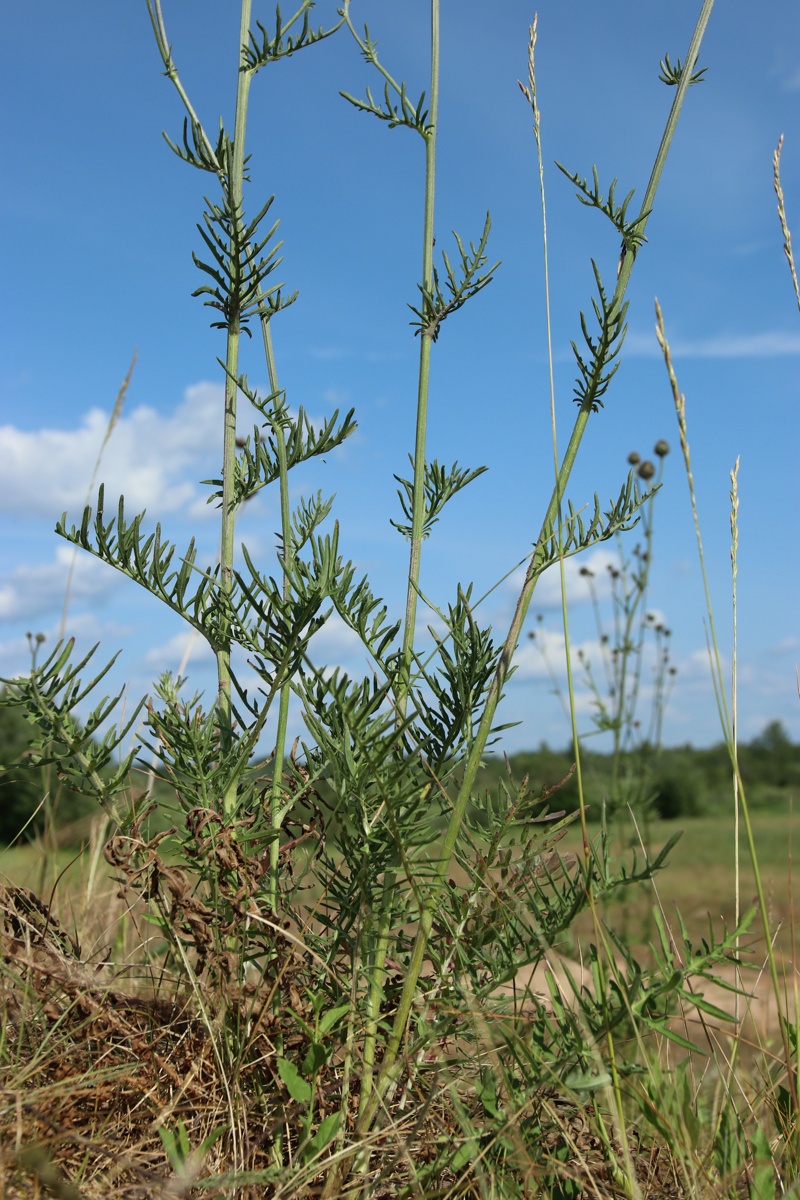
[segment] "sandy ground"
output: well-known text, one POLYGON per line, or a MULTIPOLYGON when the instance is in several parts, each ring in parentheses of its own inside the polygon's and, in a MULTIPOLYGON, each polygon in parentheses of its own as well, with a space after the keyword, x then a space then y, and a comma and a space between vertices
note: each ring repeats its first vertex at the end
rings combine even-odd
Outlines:
MULTIPOLYGON (((735 965, 724 963, 714 973, 723 982, 716 984, 700 978, 692 981, 687 989, 701 995, 704 999, 732 1016, 737 1015, 745 1044, 776 1045, 780 1039, 779 1009, 765 956, 752 952, 747 959, 755 965, 739 972, 739 983, 735 965), (738 996, 722 983, 741 987, 744 994, 738 996)), ((535 969, 524 968, 514 980, 498 989, 501 994, 516 995, 522 1006, 531 993, 548 1004, 551 998, 547 976, 554 980, 566 1003, 575 997, 567 973, 581 986, 592 986, 590 969, 579 961, 554 954, 535 969)), ((687 1006, 675 1016, 674 1027, 697 1044, 704 1044, 709 1033, 735 1034, 737 1022, 725 1022, 687 1006)), ((782 998, 781 1009, 795 1023, 800 1015, 800 967, 778 957, 778 971, 782 998)))

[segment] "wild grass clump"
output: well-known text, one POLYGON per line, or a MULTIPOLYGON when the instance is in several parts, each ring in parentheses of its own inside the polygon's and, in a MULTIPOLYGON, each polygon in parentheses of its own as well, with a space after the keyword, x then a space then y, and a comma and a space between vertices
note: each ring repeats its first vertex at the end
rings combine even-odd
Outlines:
MULTIPOLYGON (((705 0, 685 58, 661 63, 673 101, 641 205, 568 170, 580 201, 605 215, 621 244, 617 275, 610 284, 593 264, 596 289, 576 342, 575 421, 561 456, 551 407, 555 475, 509 629, 501 640, 485 625, 470 583, 437 604, 420 593, 420 558, 445 506, 484 469, 444 465, 426 454, 432 359, 446 323, 494 280, 488 215, 476 242, 457 238, 437 271, 433 251, 439 79, 439 3, 431 0, 430 81, 419 99, 387 67, 369 30, 355 27, 347 0, 331 27, 312 27, 310 0, 268 31, 242 0, 234 126, 209 135, 182 83, 159 0, 147 0, 158 53, 187 114, 171 150, 206 178, 197 292, 223 336, 222 475, 206 482, 220 515, 220 561, 201 563, 194 542, 180 549, 101 487, 78 524, 61 519, 58 534, 132 579, 184 620, 216 656, 218 690, 211 704, 169 673, 115 725, 120 696, 89 702, 106 671, 62 641, 22 679, 6 681, 5 701, 22 710, 34 729, 34 760, 95 801, 105 816, 94 839, 114 881, 113 942, 106 946, 29 889, 7 885, 0 896, 4 1182, 10 1197, 43 1185, 59 1196, 369 1197, 388 1196, 516 1197, 776 1195, 797 1173, 796 1021, 782 1020, 782 1051, 765 1046, 759 1086, 737 1075, 737 1023, 718 1000, 746 993, 746 936, 757 910, 697 944, 656 906, 652 952, 646 965, 600 915, 604 904, 655 878, 674 845, 613 855, 607 822, 590 837, 576 731, 577 813, 559 808, 559 781, 538 790, 510 776, 490 791, 475 788, 482 759, 501 732, 496 716, 538 580, 546 569, 643 521, 648 545, 655 482, 633 463, 615 500, 582 513, 566 497, 570 475, 588 426, 605 404, 625 338, 626 295, 686 91, 703 76, 697 59, 712 2, 705 0), (335 36, 352 36, 379 85, 346 102, 421 141, 424 176, 419 294, 411 306, 419 349, 418 400, 409 478, 400 476, 396 527, 409 568, 405 607, 396 616, 343 554, 332 500, 317 492, 290 504, 289 473, 341 444, 356 428, 352 411, 316 427, 280 386, 272 328, 295 297, 276 276, 280 259, 271 197, 251 201, 245 142, 251 84, 260 70, 335 36), (258 565, 236 535, 241 505, 266 486, 278 492, 281 525, 275 562, 258 565), (334 613, 359 638, 371 669, 360 679, 316 663, 313 636, 334 613), (174 798, 171 824, 155 826, 149 792, 130 796, 131 771, 142 756, 153 757, 174 798), (244 334, 261 340, 270 391, 261 395, 244 372, 244 334), (559 948, 581 913, 594 931, 579 963, 564 960, 559 948), (289 744, 290 699, 301 705, 307 737, 289 744), (422 606, 439 619, 432 649, 417 634, 422 606), (573 821, 582 828, 578 853, 561 853, 561 841, 573 821), (242 405, 256 423, 251 437, 237 433, 242 405)), ((632 725, 629 680, 622 676, 614 709, 599 713, 614 735, 621 770, 632 725)), ((524 96, 531 107, 545 209, 533 26, 524 96)), ((783 1001, 762 888, 759 901, 775 998, 783 1001)), ((644 590, 621 604, 641 627, 644 590)), ((684 411, 679 404, 681 442, 691 481, 684 411)))

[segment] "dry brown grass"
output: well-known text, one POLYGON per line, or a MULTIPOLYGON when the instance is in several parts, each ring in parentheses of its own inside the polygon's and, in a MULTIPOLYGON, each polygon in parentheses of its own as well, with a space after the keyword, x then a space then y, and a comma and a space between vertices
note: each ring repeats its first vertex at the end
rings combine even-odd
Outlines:
MULTIPOLYGON (((95 846, 60 875, 70 860, 66 854, 42 867, 35 848, 7 855, 4 866, 16 879, 0 890, 2 1045, 2 1085, 0 1089, 0 1195, 13 1200, 50 1194, 70 1200, 155 1200, 177 1196, 297 1199, 319 1195, 320 1182, 311 1166, 291 1186, 276 1176, 273 1149, 276 1136, 296 1152, 301 1112, 279 1080, 275 1067, 278 1053, 300 1059, 308 1040, 296 1017, 309 1017, 301 956, 287 940, 280 967, 257 985, 240 992, 209 975, 192 992, 165 971, 158 930, 143 920, 144 902, 121 888, 95 846), (170 1161, 159 1130, 175 1130, 181 1122, 192 1149, 218 1129, 221 1134, 203 1155, 170 1161), (235 1061, 225 1046, 223 1012, 250 1030, 235 1061), (48 879, 44 901, 22 881, 48 879), (233 1170, 244 1180, 235 1190, 223 1182, 233 1170), (213 1175, 219 1187, 202 1187, 213 1175)), ((476 1031, 465 1028, 465 1043, 433 1045, 413 1085, 401 1091, 374 1140, 368 1196, 397 1197, 447 1144, 458 1146, 466 1135, 452 1103, 454 1086, 468 1117, 479 1127, 483 1116, 475 1101, 475 1072, 492 1061, 493 1047, 481 1042, 480 1021, 476 1031)), ((619 1142, 602 1143, 592 1102, 571 1100, 543 1088, 536 1101, 537 1154, 520 1139, 520 1176, 531 1181, 526 1195, 539 1196, 544 1171, 570 1185, 572 1196, 621 1197, 625 1190, 608 1167, 609 1147, 620 1162, 619 1142)), ((688 1197, 687 1184, 667 1143, 632 1127, 628 1131, 632 1164, 643 1197, 688 1197)), ((744 980, 754 999, 741 1010, 746 1023, 741 1044, 763 1053, 775 1039, 777 1014, 763 975, 751 973, 744 980)), ((663 903, 697 879, 697 855, 705 855, 714 830, 688 825, 684 848, 658 886, 663 903)), ((687 912, 691 932, 705 933, 708 909, 719 908, 731 874, 721 863, 704 874, 705 894, 687 912)), ((476 1185, 444 1167, 416 1194, 478 1197, 476 1185)), ((342 1102, 342 1057, 332 1060, 321 1083, 322 1116, 342 1102)), ((716 1039, 723 1063, 731 1045, 726 1033, 692 1013, 683 1031, 695 1040, 716 1039)), ((546 993, 545 979, 529 971, 517 981, 518 994, 546 993)), ((791 898, 776 872, 773 895, 777 912, 791 898)), ((630 922, 643 921, 654 896, 641 889, 641 911, 627 913, 630 922)), ((720 990, 706 997, 731 1010, 733 994, 720 990)), ((357 1087, 349 1100, 350 1124, 356 1122, 357 1087)), ((691 1195, 718 1196, 717 1184, 691 1195)), ((780 841, 762 827, 765 843, 780 841)), ((580 961, 574 961, 573 976, 581 978, 580 961)), ((551 959, 557 975, 564 959, 551 959)))

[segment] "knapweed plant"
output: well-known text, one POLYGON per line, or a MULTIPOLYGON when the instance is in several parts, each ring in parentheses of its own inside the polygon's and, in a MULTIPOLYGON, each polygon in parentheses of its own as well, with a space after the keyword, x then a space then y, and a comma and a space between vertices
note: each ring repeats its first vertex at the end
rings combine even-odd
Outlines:
MULTIPOLYGON (((655 970, 646 974, 622 944, 611 966, 591 947, 587 983, 542 997, 526 982, 579 912, 627 884, 650 878, 666 857, 613 864, 605 834, 569 859, 553 849, 566 824, 556 799, 511 782, 484 796, 474 786, 481 759, 500 734, 497 713, 538 579, 548 567, 633 527, 652 496, 632 468, 611 505, 581 514, 567 497, 570 474, 590 422, 601 417, 626 334, 626 295, 686 93, 698 78, 697 55, 713 3, 706 0, 683 62, 661 64, 673 101, 641 205, 579 172, 567 172, 580 200, 610 221, 620 246, 617 276, 609 283, 594 265, 596 292, 576 338, 575 421, 532 544, 510 629, 500 639, 485 625, 468 581, 439 602, 421 596, 419 563, 445 506, 482 471, 427 458, 428 404, 436 404, 434 357, 447 323, 500 274, 488 251, 491 223, 434 264, 434 216, 439 97, 439 0, 430 4, 430 78, 424 89, 397 80, 346 2, 328 28, 311 25, 311 0, 266 26, 242 0, 233 128, 209 132, 183 85, 159 0, 146 0, 162 68, 186 109, 182 129, 167 145, 204 180, 196 295, 208 307, 220 346, 222 471, 206 483, 220 517, 219 562, 199 562, 194 542, 179 548, 103 488, 78 525, 59 521, 58 534, 128 576, 183 619, 214 651, 218 687, 212 699, 186 693, 186 681, 166 674, 124 723, 108 724, 120 698, 104 699, 80 722, 76 714, 104 676, 81 682, 92 654, 75 664, 67 641, 7 691, 36 724, 39 757, 101 804, 115 823, 105 854, 137 916, 159 932, 142 940, 137 992, 85 985, 106 1016, 107 1037, 134 1073, 149 1063, 154 1086, 118 1096, 138 1146, 163 1147, 183 1186, 216 1195, 324 1195, 421 1194, 446 1182, 462 1195, 523 1196, 566 1154, 548 1115, 554 1103, 595 1104, 598 1133, 592 1145, 622 1192, 635 1193, 637 1168, 623 1133, 622 1082, 636 1068, 636 1041, 654 1029, 688 1046, 668 1018, 677 999, 702 1005, 686 983, 731 953, 732 935, 697 952, 662 935, 655 970), (399 464, 398 552, 409 556, 406 607, 395 615, 344 555, 331 501, 318 492, 290 504, 289 473, 341 444, 356 428, 352 411, 316 427, 280 386, 275 348, 282 313, 297 297, 281 280, 273 197, 251 198, 246 141, 251 83, 279 60, 301 52, 321 54, 329 37, 351 37, 375 73, 376 89, 343 100, 418 144, 425 179, 419 293, 409 300, 420 357, 415 427, 408 427, 410 470, 399 464), (237 540, 237 517, 244 502, 268 486, 280 497, 280 529, 274 561, 258 564, 237 540), (133 762, 154 753, 176 799, 173 825, 154 833, 128 790, 133 762), (358 636, 372 667, 362 679, 316 662, 313 637, 334 612, 358 636), (242 365, 260 338, 270 387, 265 396, 252 386, 242 365), (307 736, 289 745, 288 712, 293 696, 302 709, 307 736), (418 642, 418 615, 426 605, 437 619, 435 644, 418 642), (143 713, 144 727, 133 750, 121 751, 143 713), (242 406, 254 424, 250 437, 237 434, 242 406)), ((525 87, 542 162, 532 34, 525 87)), ((64 1036, 77 1042, 87 1026, 64 1016, 64 1036)), ((142 1180, 130 1156, 124 1180, 142 1180)))
MULTIPOLYGON (((584 565, 578 572, 589 593, 596 631, 596 649, 576 651, 584 691, 591 701, 590 727, 582 732, 583 741, 596 736, 610 743, 610 776, 604 786, 605 808, 608 815, 632 811, 646 820, 656 796, 654 772, 660 755, 664 714, 677 670, 670 662, 670 630, 650 604, 650 580, 654 549, 655 507, 669 444, 660 438, 652 449, 656 463, 634 451, 627 456, 639 479, 654 482, 646 504, 642 506, 634 545, 620 534, 615 537, 615 558, 603 564, 603 582, 597 583, 598 570, 584 565)), ((568 713, 568 702, 544 638, 544 613, 536 614, 536 627, 527 634, 539 651, 549 673, 554 692, 568 713)))

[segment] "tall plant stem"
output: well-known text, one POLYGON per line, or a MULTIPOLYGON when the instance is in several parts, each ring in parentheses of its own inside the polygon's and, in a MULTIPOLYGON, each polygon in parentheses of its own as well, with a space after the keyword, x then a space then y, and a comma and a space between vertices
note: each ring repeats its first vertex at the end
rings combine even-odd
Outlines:
MULTIPOLYGON (((288 597, 290 586, 290 575, 294 559, 289 493, 287 452, 284 426, 278 419, 272 426, 278 463, 282 542, 283 546, 283 596, 288 597)), ((291 686, 287 678, 281 685, 275 746, 274 751, 270 809, 272 831, 278 832, 283 820, 282 785, 291 686)), ((261 317, 262 333, 271 394, 278 395, 279 386, 269 318, 261 317)), ((270 867, 268 887, 268 899, 273 912, 277 912, 280 845, 276 836, 270 844, 270 867)))
MULTIPOLYGON (((231 672, 230 633, 227 618, 224 614, 225 600, 232 593, 236 511, 234 485, 235 479, 237 385, 241 324, 240 313, 234 308, 227 325, 225 365, 226 372, 223 426, 223 486, 220 543, 220 589, 223 599, 223 612, 219 627, 221 647, 216 653, 218 689, 217 705, 222 751, 229 750, 232 740, 231 672)), ((243 50, 248 41, 253 0, 241 0, 239 55, 233 142, 230 153, 220 162, 184 87, 175 65, 165 27, 160 0, 147 0, 148 12, 167 76, 175 87, 188 114, 194 131, 202 140, 206 158, 223 183, 227 176, 233 208, 232 220, 242 220, 242 208, 246 127, 249 91, 252 74, 244 58, 243 50)), ((223 797, 223 811, 230 816, 236 807, 238 784, 233 779, 223 797)))
POLYGON ((381 905, 374 932, 367 933, 371 943, 368 948, 367 971, 370 978, 365 1023, 362 1073, 359 1101, 359 1115, 363 1112, 369 1100, 373 1087, 380 1014, 380 1005, 383 994, 386 959, 389 947, 389 935, 392 913, 394 909, 393 897, 394 889, 392 875, 391 886, 384 887, 381 905))
MULTIPOLYGON (((412 503, 412 518, 407 595, 401 656, 400 686, 395 699, 399 719, 405 715, 412 670, 425 511, 425 462, 432 339, 423 328, 420 333, 420 341, 412 503)), ((431 0, 431 62, 429 119, 425 134, 425 180, 422 267, 422 286, 428 293, 432 287, 439 76, 439 0, 431 0)), ((389 931, 395 907, 393 901, 396 875, 391 871, 384 882, 384 902, 381 907, 374 932, 373 953, 365 957, 369 963, 370 983, 369 1011, 364 1044, 365 1073, 362 1082, 360 1110, 363 1115, 369 1101, 373 1080, 372 1068, 377 1044, 379 999, 382 992, 389 931)))
MULTIPOLYGON (((409 687, 413 656, 424 519, 424 505, 425 461, 432 338, 423 328, 420 333, 420 343, 412 505, 412 522, 407 595, 402 648, 401 689, 397 698, 399 713, 404 714, 409 687)), ((433 252, 439 77, 439 0, 431 0, 431 73, 429 123, 424 135, 426 158, 423 233, 422 286, 427 291, 431 289, 433 272, 433 252)))
MULTIPOLYGON (((581 404, 558 475, 486 701, 481 719, 465 768, 464 775, 442 845, 428 897, 421 911, 419 925, 393 1027, 386 1048, 381 1071, 371 1098, 358 1123, 359 1133, 365 1133, 373 1122, 388 1091, 395 1083, 404 1066, 398 1056, 417 989, 438 902, 447 874, 465 811, 485 749, 533 595, 539 572, 539 552, 548 530, 553 528, 558 518, 559 502, 565 491, 594 403, 594 393, 591 389, 581 404)), ((714 0, 704 0, 685 60, 685 65, 667 121, 642 204, 639 231, 644 231, 654 200, 714 0)), ((635 255, 627 252, 622 258, 611 306, 612 312, 619 312, 628 286, 635 255)))
MULTIPOLYGON (((235 481, 237 387, 240 334, 240 313, 234 308, 227 326, 225 392, 223 438, 223 484, 220 553, 220 589, 224 605, 232 590, 236 508, 234 487, 235 481)), ((247 113, 251 73, 244 60, 243 49, 247 42, 250 28, 252 0, 242 0, 239 42, 239 60, 233 142, 228 168, 233 220, 240 221, 242 217, 244 158, 247 113)), ((221 745, 223 752, 230 748, 232 737, 232 720, 230 662, 231 658, 229 628, 224 617, 220 626, 222 647, 216 653, 218 684, 217 708, 219 717, 221 745)), ((228 786, 223 799, 223 810, 229 817, 235 809, 238 786, 235 778, 228 786)))

